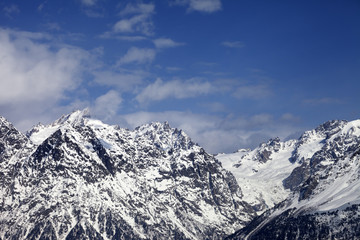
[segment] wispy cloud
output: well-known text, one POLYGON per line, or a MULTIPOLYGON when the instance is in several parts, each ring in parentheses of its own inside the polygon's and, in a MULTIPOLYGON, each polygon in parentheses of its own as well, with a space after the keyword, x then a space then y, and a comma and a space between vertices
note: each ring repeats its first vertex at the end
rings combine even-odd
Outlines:
POLYGON ((232 48, 241 48, 245 47, 245 44, 243 42, 239 41, 223 41, 225 42, 220 43, 224 46, 232 48))
POLYGON ((182 68, 178 67, 167 67, 166 70, 172 72, 173 72, 184 70, 182 68))
POLYGON ((154 14, 155 12, 155 5, 151 3, 147 4, 143 3, 133 4, 128 3, 125 8, 120 11, 119 15, 122 16, 132 15, 134 14, 147 15, 154 14))
POLYGON ((142 84, 144 79, 148 76, 148 73, 138 70, 131 70, 121 69, 117 71, 113 70, 109 70, 95 71, 92 73, 94 76, 94 83, 104 86, 114 87, 118 90, 124 92, 133 90, 133 88, 137 86, 142 84))
POLYGON ((290 113, 285 113, 281 116, 281 120, 292 122, 298 122, 300 121, 300 117, 294 115, 290 113))
POLYGON ((89 17, 94 18, 104 17, 105 13, 104 8, 103 8, 98 0, 80 0, 81 7, 83 12, 89 17))
POLYGON ((236 88, 232 95, 233 96, 239 99, 253 99, 257 100, 258 99, 262 99, 268 97, 272 95, 272 91, 270 90, 268 86, 264 85, 244 85, 246 86, 241 86, 236 88))
POLYGON ((312 105, 318 105, 335 104, 339 104, 343 103, 342 101, 336 98, 326 97, 322 97, 324 98, 319 98, 307 99, 303 100, 304 105, 305 104, 312 105))
POLYGON ((158 48, 169 48, 185 45, 185 43, 177 42, 173 41, 172 39, 166 38, 160 38, 153 40, 153 42, 157 49, 158 48))
POLYGON ((140 33, 144 35, 149 36, 153 35, 154 25, 151 18, 155 11, 155 4, 144 4, 140 3, 141 4, 129 4, 118 14, 123 18, 117 22, 113 27, 113 33, 140 33))
POLYGON ((47 28, 49 30, 53 30, 57 31, 61 30, 61 28, 59 24, 55 22, 49 22, 45 24, 44 23, 45 28, 47 28))
POLYGON ((191 79, 186 81, 176 80, 169 81, 165 82, 158 78, 155 82, 149 85, 142 91, 136 96, 136 100, 140 103, 145 103, 151 101, 158 101, 169 98, 181 99, 193 97, 210 93, 213 89, 212 85, 208 82, 200 81, 196 79, 191 79))
POLYGON ((118 110, 120 107, 123 100, 118 92, 114 90, 110 90, 105 94, 101 96, 96 99, 94 105, 91 110, 92 114, 96 117, 100 118, 102 120, 106 121, 110 119, 116 115, 118 110))
POLYGON ((147 48, 143 48, 131 47, 123 57, 121 57, 117 63, 117 65, 121 65, 131 63, 141 64, 145 63, 149 63, 153 61, 156 55, 156 51, 153 49, 147 48))
POLYGON ((196 11, 210 13, 218 11, 222 9, 222 5, 220 0, 176 0, 169 3, 172 5, 179 5, 186 6, 189 8, 187 9, 190 13, 192 11, 196 11))
POLYGON ((115 38, 119 40, 133 42, 138 41, 142 41, 147 39, 146 37, 140 36, 116 36, 115 38))
POLYGON ((10 18, 14 17, 13 16, 13 15, 21 13, 20 12, 20 10, 18 6, 14 4, 11 5, 7 6, 6 5, 3 9, 3 11, 5 15, 6 16, 10 18))
POLYGON ((81 0, 81 4, 85 5, 86 6, 94 6, 96 4, 97 0, 81 0))
POLYGON ((123 19, 119 21, 114 25, 113 29, 115 33, 130 33, 139 32, 145 35, 152 35, 153 33, 153 25, 152 21, 149 21, 149 16, 145 15, 138 15, 128 19, 123 19))
POLYGON ((227 112, 228 110, 228 108, 223 104, 219 102, 210 102, 206 103, 202 103, 201 106, 207 109, 211 112, 227 112))

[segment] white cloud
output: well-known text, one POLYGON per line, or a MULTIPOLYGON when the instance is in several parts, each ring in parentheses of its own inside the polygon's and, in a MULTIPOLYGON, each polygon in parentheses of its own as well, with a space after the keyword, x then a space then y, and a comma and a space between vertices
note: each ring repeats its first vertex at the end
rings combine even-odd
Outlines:
POLYGON ((173 72, 184 70, 182 68, 178 67, 166 67, 166 70, 172 72, 173 72))
POLYGON ((144 48, 143 48, 131 47, 123 57, 121 57, 117 63, 117 65, 119 65, 131 63, 135 63, 140 64, 145 63, 149 63, 153 61, 156 55, 156 51, 154 49, 144 48))
POLYGON ((153 42, 157 49, 158 48, 168 48, 180 46, 185 44, 184 43, 176 42, 171 39, 167 38, 157 38, 159 39, 155 39, 153 42))
POLYGON ((123 92, 132 90, 134 87, 139 85, 143 83, 143 79, 147 77, 148 73, 141 71, 135 71, 124 70, 120 71, 97 71, 93 72, 94 78, 94 82, 101 85, 113 87, 114 87, 118 88, 116 89, 123 92))
POLYGON ((160 79, 157 79, 155 82, 149 85, 141 92, 136 96, 136 100, 140 103, 145 103, 151 101, 157 101, 162 100, 168 98, 172 98, 181 99, 193 97, 210 93, 213 89, 211 83, 207 82, 196 81, 195 79, 187 80, 188 81, 175 80, 164 82, 160 79))
POLYGON ((129 33, 138 32, 148 36, 152 35, 154 26, 153 27, 153 22, 150 20, 148 15, 138 15, 128 19, 123 19, 119 21, 114 25, 113 29, 115 33, 129 33))
POLYGON ((105 9, 100 5, 98 0, 80 0, 80 4, 82 5, 82 11, 89 17, 95 18, 104 17, 105 15, 105 9))
POLYGON ((212 112, 228 112, 229 109, 223 104, 219 102, 211 102, 207 103, 203 103, 200 105, 212 112))
POLYGON ((222 5, 220 0, 190 0, 189 6, 190 10, 194 10, 198 11, 207 12, 209 13, 221 10, 222 5))
MULTIPOLYGON (((51 44, 51 39, 49 35, 40 33, 23 32, 0 28, 0 112, 10 119, 22 130, 28 128, 35 123, 39 121, 48 121, 53 116, 58 117, 59 113, 56 109, 59 109, 60 101, 68 102, 70 93, 78 96, 86 93, 80 92, 78 88, 82 80, 84 68, 90 64, 91 58, 89 53, 78 48, 64 45, 59 47, 51 44)), ((70 106, 76 101, 73 97, 66 105, 70 106)))
POLYGON ((116 36, 115 38, 119 40, 134 42, 135 41, 140 41, 145 40, 148 38, 141 36, 116 36))
POLYGON ((300 118, 296 116, 292 115, 294 114, 289 113, 285 113, 281 116, 281 120, 292 122, 296 122, 300 121, 300 118))
POLYGON ((113 28, 115 32, 132 32, 134 31, 133 26, 140 20, 137 18, 133 18, 131 19, 127 19, 121 20, 116 23, 113 28))
POLYGON ((221 0, 176 0, 170 3, 176 5, 181 5, 188 6, 188 11, 197 11, 210 13, 218 11, 222 9, 222 7, 221 0))
POLYGON ((147 4, 143 3, 136 4, 136 5, 128 3, 126 6, 122 11, 120 11, 119 15, 122 16, 130 15, 135 14, 144 14, 148 15, 156 13, 155 12, 155 5, 151 3, 147 4))
POLYGON ((130 4, 127 5, 124 10, 121 11, 119 15, 125 18, 119 20, 113 27, 113 33, 133 33, 135 32, 143 34, 147 36, 153 35, 154 24, 153 23, 151 17, 155 12, 155 6, 152 4, 143 4, 141 3, 136 5, 130 4), (130 16, 126 18, 124 17, 130 15, 130 16))
POLYGON ((247 86, 242 86, 237 88, 233 94, 233 96, 239 99, 256 99, 254 100, 265 98, 271 96, 272 94, 271 90, 265 85, 249 85, 247 86))
POLYGON ((81 0, 81 3, 86 6, 94 6, 96 4, 97 0, 81 0))
POLYGON ((35 34, 23 32, 18 32, 0 29, 0 77, 1 81, 0 96, 0 104, 7 104, 11 103, 32 101, 41 102, 45 100, 55 102, 65 97, 63 92, 75 89, 80 84, 83 64, 88 57, 87 52, 77 48, 66 46, 53 51, 50 46, 43 43, 39 43, 33 39, 41 39, 41 34, 35 34))
POLYGON ((103 120, 106 121, 112 118, 116 115, 117 111, 120 107, 122 102, 122 99, 119 93, 113 90, 110 90, 110 91, 103 95, 99 97, 95 100, 94 106, 91 110, 92 114, 94 114, 94 116, 103 120))
POLYGON ((242 48, 246 45, 243 42, 239 41, 225 41, 221 43, 223 44, 222 45, 227 47, 234 48, 242 48))

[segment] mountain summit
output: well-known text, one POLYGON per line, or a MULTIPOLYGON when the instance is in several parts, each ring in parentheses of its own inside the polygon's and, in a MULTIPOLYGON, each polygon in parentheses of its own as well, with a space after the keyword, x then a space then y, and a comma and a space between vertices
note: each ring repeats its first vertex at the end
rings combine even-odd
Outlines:
POLYGON ((242 192, 233 175, 222 167, 220 162, 191 140, 182 130, 171 128, 168 123, 154 123, 141 126, 132 131, 115 126, 111 126, 90 118, 87 110, 63 116, 53 123, 46 126, 39 124, 24 135, 19 132, 4 118, 0 118, 0 175, 0 239, 194 239, 219 239, 243 227, 255 216, 255 212, 242 198, 242 192))

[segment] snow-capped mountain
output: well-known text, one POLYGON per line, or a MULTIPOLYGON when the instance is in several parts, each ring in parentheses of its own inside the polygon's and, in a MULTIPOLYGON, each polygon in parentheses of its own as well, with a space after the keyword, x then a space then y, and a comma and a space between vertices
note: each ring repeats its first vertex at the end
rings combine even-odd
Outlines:
POLYGON ((360 239, 360 121, 330 121, 313 130, 305 132, 299 139, 281 142, 279 138, 272 139, 253 150, 241 150, 232 154, 220 154, 215 157, 193 142, 182 130, 171 128, 168 123, 152 123, 141 126, 132 131, 115 126, 110 126, 90 117, 88 111, 84 110, 65 115, 50 125, 38 124, 25 134, 20 133, 5 119, 0 116, 0 240, 15 239, 221 239, 227 236, 227 239, 360 239))
POLYGON ((242 199, 243 195, 233 175, 222 167, 219 161, 195 143, 181 130, 172 128, 166 123, 154 123, 141 126, 132 131, 115 126, 111 126, 90 118, 87 111, 76 111, 46 126, 39 124, 24 135, 19 132, 4 118, 0 118, 0 239, 184 239, 219 239, 245 226, 256 214, 251 206, 242 199))
POLYGON ((305 132, 298 140, 282 143, 277 140, 273 140, 252 151, 241 152, 230 155, 219 155, 218 158, 223 162, 224 166, 233 171, 246 197, 248 188, 253 188, 255 193, 248 198, 244 197, 250 203, 263 201, 264 205, 268 210, 254 220, 248 225, 226 239, 360 239, 360 120, 350 122, 344 121, 330 121, 313 130, 305 132), (265 184, 262 191, 257 190, 261 184, 265 184), (260 182, 256 183, 258 177, 260 182), (271 208, 273 203, 275 207, 271 208))

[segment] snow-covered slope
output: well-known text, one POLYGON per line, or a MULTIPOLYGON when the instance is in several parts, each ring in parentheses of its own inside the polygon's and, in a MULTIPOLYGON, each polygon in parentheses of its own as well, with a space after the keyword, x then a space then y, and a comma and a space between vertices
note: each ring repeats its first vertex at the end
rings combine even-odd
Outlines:
POLYGON ((221 167, 220 163, 191 140, 183 131, 171 128, 167 123, 155 123, 144 125, 132 131, 105 124, 100 121, 89 118, 87 111, 77 111, 61 118, 48 126, 38 125, 28 132, 26 138, 1 117, 1 171, 2 177, 0 193, 0 239, 194 239, 219 239, 246 225, 256 214, 242 198, 242 193, 233 175, 221 167))
MULTIPOLYGON (((289 176, 283 179, 283 187, 292 191, 286 199, 254 220, 246 227, 232 235, 227 239, 360 239, 360 166, 360 120, 350 122, 342 121, 330 121, 311 131, 305 132, 297 142, 289 160, 295 167, 289 176)), ((278 161, 274 157, 273 161, 278 161)))
POLYGON ((251 151, 249 150, 239 150, 238 152, 230 154, 220 154, 216 156, 221 162, 224 168, 232 172, 240 185, 244 195, 243 199, 254 207, 258 214, 274 206, 288 197, 291 191, 283 186, 283 180, 290 175, 293 169, 300 164, 290 162, 291 155, 295 148, 296 144, 296 140, 291 140, 287 142, 280 142, 279 137, 262 144, 257 148, 251 151))

